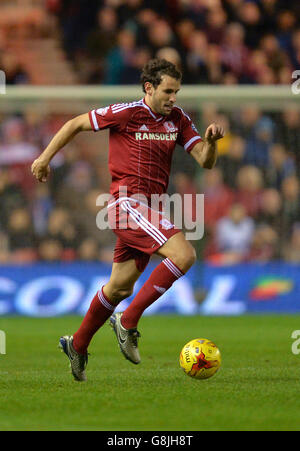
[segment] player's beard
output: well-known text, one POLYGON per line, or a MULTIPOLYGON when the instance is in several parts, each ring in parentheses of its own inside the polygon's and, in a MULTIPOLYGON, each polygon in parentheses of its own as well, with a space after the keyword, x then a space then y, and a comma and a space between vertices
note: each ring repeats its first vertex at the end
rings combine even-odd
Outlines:
POLYGON ((163 114, 166 115, 166 116, 170 114, 172 110, 173 106, 174 105, 166 104, 164 106, 165 111, 167 111, 167 112, 163 114))
POLYGON ((168 116, 171 112, 173 107, 173 105, 168 103, 169 102, 162 102, 164 103, 160 103, 159 109, 157 110, 160 114, 164 116, 168 116))
POLYGON ((164 116, 168 116, 171 112, 173 107, 173 104, 167 101, 162 101, 158 99, 153 98, 152 103, 152 110, 156 113, 160 114, 164 116), (168 109, 167 107, 168 105, 168 109))

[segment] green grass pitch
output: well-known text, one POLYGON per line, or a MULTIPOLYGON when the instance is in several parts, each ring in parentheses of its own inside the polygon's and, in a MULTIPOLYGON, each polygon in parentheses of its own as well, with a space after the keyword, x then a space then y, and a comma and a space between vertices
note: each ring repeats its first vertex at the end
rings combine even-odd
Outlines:
POLYGON ((124 359, 119 350, 113 333, 107 323, 96 335, 89 349, 91 354, 87 372, 88 380, 85 384, 75 382, 69 372, 68 361, 65 355, 59 352, 57 346, 60 335, 73 333, 79 326, 82 318, 74 316, 44 319, 17 317, 1 317, 0 329, 6 332, 6 354, 0 355, 0 430, 75 430, 136 431, 269 430, 300 430, 300 355, 292 353, 292 331, 300 329, 300 315, 253 315, 237 317, 216 317, 146 316, 141 319, 139 327, 141 333, 140 348, 142 363, 136 366, 124 359), (192 338, 209 338, 219 346, 222 356, 222 368, 209 380, 195 380, 185 375, 179 366, 179 353, 184 344, 192 338))

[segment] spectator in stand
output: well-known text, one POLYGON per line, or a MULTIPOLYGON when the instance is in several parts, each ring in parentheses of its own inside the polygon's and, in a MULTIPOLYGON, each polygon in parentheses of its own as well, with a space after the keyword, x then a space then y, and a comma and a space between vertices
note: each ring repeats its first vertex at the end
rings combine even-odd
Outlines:
POLYGON ((243 137, 246 141, 246 146, 245 150, 244 163, 247 164, 256 165, 261 168, 266 168, 269 160, 269 149, 274 140, 274 124, 271 118, 266 116, 262 116, 261 112, 255 104, 246 105, 240 112, 239 116, 234 117, 233 120, 232 127, 233 133, 243 137))
POLYGON ((266 56, 267 60, 267 64, 272 71, 276 74, 284 67, 288 67, 290 63, 286 54, 280 47, 278 40, 272 33, 263 37, 260 42, 260 48, 266 56))
POLYGON ((255 134, 256 127, 260 120, 262 116, 262 112, 258 108, 257 104, 252 103, 242 107, 241 110, 237 110, 232 119, 232 124, 231 126, 233 134, 240 136, 246 140, 251 139, 255 134))
POLYGON ((45 240, 49 245, 49 239, 59 243, 62 249, 62 260, 73 260, 76 256, 76 250, 81 240, 81 231, 75 228, 75 226, 72 221, 71 216, 68 210, 64 208, 54 208, 49 217, 47 232, 42 241, 44 244, 45 240))
POLYGON ((190 178, 189 175, 183 172, 177 172, 173 178, 174 190, 176 194, 180 194, 182 201, 182 207, 184 214, 184 220, 183 229, 186 225, 187 227, 198 218, 199 218, 199 213, 197 216, 197 208, 198 206, 196 201, 197 187, 193 179, 190 178), (188 200, 185 197, 185 195, 189 195, 188 200))
POLYGON ((143 7, 143 0, 127 0, 124 2, 119 2, 119 3, 116 7, 116 12, 119 19, 119 27, 126 27, 130 21, 134 20, 134 19, 139 13, 143 7))
POLYGON ((53 160, 53 169, 52 176, 49 180, 49 186, 51 195, 56 202, 66 190, 67 192, 67 184, 68 176, 78 161, 82 160, 79 142, 73 142, 68 145, 68 151, 61 154, 56 155, 53 160))
POLYGON ((205 212, 204 216, 205 220, 205 228, 213 227, 217 220, 218 220, 227 214, 233 202, 234 198, 234 193, 224 184, 223 180, 223 176, 221 171, 219 167, 215 167, 209 171, 205 171, 200 188, 205 197, 205 212))
MULTIPOLYGON (((87 55, 91 64, 87 64, 84 58, 80 57, 77 61, 77 68, 83 71, 83 69, 81 62, 84 61, 84 66, 89 68, 84 81, 88 83, 92 83, 100 82, 104 76, 103 66, 104 68, 104 62, 107 55, 117 44, 118 18, 115 9, 111 7, 101 7, 97 14, 97 26, 88 35, 86 41, 86 47, 87 55)), ((83 80, 83 74, 81 78, 83 80)))
POLYGON ((28 143, 26 135, 26 127, 23 118, 15 116, 7 118, 9 119, 2 124, 2 130, 3 140, 0 146, 0 166, 6 166, 10 168, 12 176, 14 177, 17 184, 22 188, 24 193, 29 197, 36 184, 33 183, 29 168, 30 164, 38 155, 38 149, 35 145, 28 143))
POLYGON ((32 223, 29 211, 25 208, 19 208, 12 211, 9 217, 7 229, 9 234, 9 247, 12 257, 12 261, 15 263, 29 263, 35 261, 36 257, 35 249, 36 245, 32 223))
POLYGON ((207 12, 206 16, 205 33, 207 37, 209 43, 214 44, 218 46, 222 44, 225 34, 227 16, 223 8, 219 6, 220 7, 212 8, 207 12))
POLYGON ((290 54, 292 65, 295 69, 300 67, 300 29, 298 25, 298 29, 297 29, 292 33, 290 54))
POLYGON ((60 188, 56 193, 57 203, 63 207, 68 206, 75 214, 77 211, 81 212, 81 206, 85 197, 87 192, 97 185, 97 177, 94 169, 90 162, 79 159, 71 164, 63 182, 60 187, 60 188))
POLYGON ((9 52, 3 53, 1 56, 1 70, 4 70, 6 79, 6 84, 11 85, 26 84, 30 82, 27 72, 23 68, 18 59, 13 53, 9 52))
POLYGON ((165 19, 160 18, 151 23, 148 27, 148 35, 147 35, 150 48, 152 54, 155 55, 160 48, 166 47, 170 47, 177 48, 177 40, 175 35, 171 27, 165 19))
POLYGON ((278 84, 285 85, 289 85, 291 82, 292 73, 291 72, 291 68, 287 67, 283 67, 279 70, 278 74, 277 79, 278 84))
POLYGON ((37 248, 38 254, 39 259, 44 262, 55 263, 62 262, 60 261, 64 260, 63 253, 63 247, 61 242, 57 239, 55 239, 50 237, 46 237, 42 239, 41 239, 39 243, 37 248))
POLYGON ((201 122, 201 127, 206 128, 206 126, 212 122, 210 121, 214 121, 216 117, 219 113, 218 108, 216 104, 212 102, 207 102, 209 103, 204 103, 202 104, 201 119, 200 124, 201 122))
POLYGON ((1 222, 4 228, 7 227, 9 215, 10 215, 11 211, 17 208, 22 207, 26 204, 26 200, 23 192, 21 188, 14 182, 12 174, 11 169, 3 167, 0 167, 0 194, 1 216, 1 222))
POLYGON ((246 145, 245 140, 239 136, 233 136, 231 141, 231 145, 228 147, 228 151, 219 157, 217 163, 217 167, 220 167, 222 171, 225 184, 234 191, 236 188, 236 179, 232 174, 237 174, 244 164, 245 147, 246 145))
POLYGON ((276 128, 276 141, 282 144, 287 150, 294 160, 296 164, 297 172, 299 178, 300 174, 300 157, 298 149, 300 148, 300 113, 298 105, 291 104, 285 108, 282 114, 278 121, 278 124, 276 128))
POLYGON ((246 140, 246 145, 244 159, 244 164, 254 165, 264 170, 268 167, 269 161, 269 153, 270 147, 273 142, 274 130, 274 125, 272 120, 268 117, 262 117, 256 124, 254 128, 253 132, 246 140))
POLYGON ((77 249, 77 256, 79 260, 83 261, 87 261, 91 262, 94 261, 96 262, 100 260, 100 255, 99 244, 96 240, 91 237, 86 237, 88 238, 83 239, 78 248, 77 249))
POLYGON ((107 54, 116 44, 116 37, 118 29, 118 18, 115 9, 111 7, 103 6, 105 7, 100 8, 97 14, 97 27, 88 34, 87 41, 87 50, 91 58, 97 59, 100 63, 107 54))
POLYGON ((284 247, 283 252, 283 258, 288 262, 298 264, 300 263, 300 224, 296 223, 293 228, 292 233, 291 239, 287 246, 284 247))
POLYGON ((275 230, 271 226, 264 224, 257 227, 253 236, 250 250, 247 256, 247 260, 252 262, 256 262, 265 263, 269 261, 278 259, 280 257, 279 248, 279 237, 275 230))
POLYGON ((144 8, 139 11, 136 17, 135 23, 128 27, 136 31, 137 41, 138 46, 148 46, 149 44, 148 34, 148 30, 151 25, 158 20, 160 15, 157 12, 150 8, 144 8))
POLYGON ((208 43, 205 33, 199 30, 194 30, 190 36, 189 47, 186 57, 186 60, 189 77, 187 82, 202 83, 207 84, 209 77, 206 64, 208 43))
POLYGON ((142 67, 148 62, 151 56, 150 50, 145 47, 137 48, 135 53, 130 64, 125 67, 122 74, 122 83, 127 85, 132 84, 139 84, 140 80, 140 75, 142 67))
POLYGON ((205 24, 205 16, 208 10, 209 6, 212 8, 221 5, 219 0, 210 2, 201 0, 188 1, 186 0, 179 0, 183 16, 194 21, 196 28, 202 28, 205 24))
POLYGON ((296 174, 296 167, 294 162, 292 158, 288 154, 285 148, 282 144, 273 144, 270 148, 270 158, 269 163, 265 172, 266 176, 266 183, 270 186, 280 190, 282 183, 285 178, 296 174))
MULTIPOLYGON (((178 36, 178 50, 180 53, 181 57, 184 61, 185 62, 186 55, 188 51, 190 44, 190 38, 191 34, 195 31, 196 28, 194 22, 190 19, 186 18, 182 18, 175 26, 174 28, 177 36, 178 36)), ((187 69, 185 67, 184 70, 184 82, 187 83, 186 78, 187 73, 187 69)))
POLYGON ((253 2, 244 2, 239 5, 237 12, 239 21, 243 26, 245 31, 245 44, 248 48, 253 49, 257 48, 259 41, 260 36, 264 33, 264 21, 259 8, 258 4, 253 2))
POLYGON ((179 52, 175 49, 171 47, 164 47, 159 50, 158 51, 155 56, 156 58, 165 59, 171 62, 180 70, 182 69, 182 63, 181 58, 179 52))
POLYGON ((49 189, 46 184, 39 184, 36 188, 35 192, 31 200, 30 205, 35 233, 38 236, 42 236, 46 234, 48 225, 48 219, 51 212, 53 208, 53 200, 51 197, 49 189))
POLYGON ((128 66, 132 66, 133 64, 136 51, 136 39, 135 35, 131 30, 127 29, 122 29, 117 36, 117 45, 111 49, 106 58, 105 65, 106 66, 105 71, 104 84, 122 84, 122 76, 123 72, 128 66))
POLYGON ((240 6, 244 3, 244 0, 223 0, 223 6, 227 16, 229 22, 233 22, 238 20, 238 14, 240 6))
POLYGON ((278 0, 260 0, 259 5, 263 19, 264 24, 264 28, 266 32, 273 32, 276 28, 276 18, 279 11, 279 9, 278 0))
POLYGON ((218 221, 216 225, 216 234, 215 236, 217 248, 225 257, 224 261, 230 261, 230 263, 236 263, 244 260, 250 249, 251 242, 255 227, 254 220, 247 215, 246 210, 242 204, 235 203, 231 207, 228 213, 228 215, 218 221))
POLYGON ((256 221, 257 225, 267 225, 271 227, 276 233, 279 238, 283 226, 282 213, 282 198, 279 191, 274 188, 267 188, 262 192, 260 210, 257 216, 256 221))
POLYGON ((282 183, 281 189, 283 202, 282 212, 283 220, 283 229, 282 231, 283 239, 288 239, 292 231, 293 224, 300 221, 300 187, 298 178, 295 176, 289 176, 284 179, 282 183))
MULTIPOLYGON (((260 71, 258 75, 256 80, 256 84, 263 85, 273 85, 278 84, 279 80, 274 71, 268 66, 266 66, 263 71, 260 71)), ((282 70, 281 68, 280 71, 282 70)))
POLYGON ((249 64, 248 68, 249 82, 251 84, 257 84, 259 80, 261 80, 263 76, 263 74, 269 71, 270 70, 268 66, 266 54, 263 51, 258 49, 254 49, 249 57, 249 64))
POLYGON ((232 72, 238 79, 241 83, 243 80, 243 76, 248 73, 249 50, 247 48, 244 43, 245 33, 244 28, 238 23, 232 23, 227 26, 225 34, 225 38, 223 43, 221 46, 221 58, 222 62, 230 72, 232 72))
MULTIPOLYGON (((112 242, 113 236, 113 232, 109 229, 99 230, 97 223, 97 218, 99 213, 101 214, 107 212, 105 208, 106 206, 101 200, 100 205, 98 200, 100 195, 105 193, 100 191, 99 189, 91 189, 87 191, 81 203, 81 208, 72 212, 72 218, 77 227, 80 231, 83 236, 84 240, 86 236, 91 238, 98 243, 99 250, 103 247, 110 246, 112 242)), ((107 218, 104 214, 104 219, 107 218)), ((80 243, 82 241, 80 238, 80 243)))
POLYGON ((237 80, 233 73, 229 72, 226 67, 221 61, 221 51, 220 46, 213 44, 209 44, 207 49, 206 66, 207 73, 208 79, 210 84, 236 84, 237 80))
POLYGON ((0 227, 0 264, 3 265, 10 263, 11 259, 11 255, 9 249, 9 239, 8 234, 6 234, 0 227))
POLYGON ((277 31, 276 33, 280 47, 286 52, 290 52, 292 44, 292 34, 297 24, 296 15, 292 12, 287 9, 279 12, 277 16, 277 31))
POLYGON ((254 166, 248 165, 242 167, 237 174, 236 179, 237 188, 235 192, 235 201, 241 204, 245 207, 247 214, 248 215, 254 218, 258 215, 261 207, 261 200, 263 188, 263 177, 262 173, 259 168, 254 166))

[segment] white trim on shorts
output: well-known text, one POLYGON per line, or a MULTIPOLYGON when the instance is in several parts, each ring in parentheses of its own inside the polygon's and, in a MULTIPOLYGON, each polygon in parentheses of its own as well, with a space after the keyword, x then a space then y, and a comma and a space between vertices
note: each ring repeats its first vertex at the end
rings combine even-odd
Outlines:
POLYGON ((132 207, 128 201, 124 201, 121 205, 121 206, 123 210, 128 212, 132 219, 149 235, 157 242, 162 246, 168 239, 164 236, 162 232, 149 221, 139 212, 138 212, 132 207))

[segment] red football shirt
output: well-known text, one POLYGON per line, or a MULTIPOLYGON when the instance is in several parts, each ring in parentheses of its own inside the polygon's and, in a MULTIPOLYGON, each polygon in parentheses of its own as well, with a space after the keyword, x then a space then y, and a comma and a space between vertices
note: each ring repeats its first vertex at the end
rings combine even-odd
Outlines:
POLYGON ((109 168, 112 178, 110 193, 117 199, 119 195, 119 187, 126 186, 128 196, 140 193, 149 198, 153 194, 164 194, 168 187, 172 156, 176 144, 181 145, 187 152, 191 151, 194 145, 202 139, 188 115, 180 108, 175 106, 167 117, 153 112, 143 99, 135 102, 115 104, 90 111, 89 116, 92 127, 95 132, 104 129, 110 128, 109 143, 109 168))

